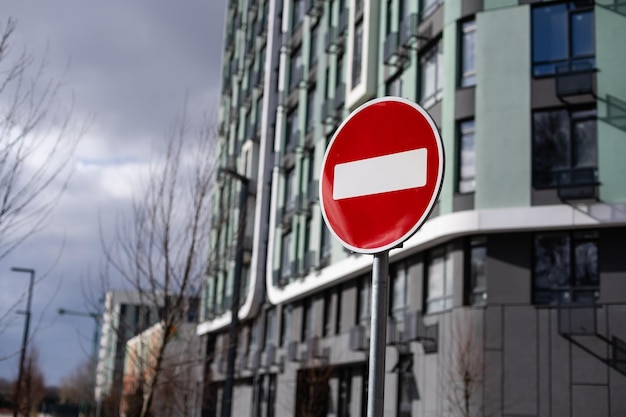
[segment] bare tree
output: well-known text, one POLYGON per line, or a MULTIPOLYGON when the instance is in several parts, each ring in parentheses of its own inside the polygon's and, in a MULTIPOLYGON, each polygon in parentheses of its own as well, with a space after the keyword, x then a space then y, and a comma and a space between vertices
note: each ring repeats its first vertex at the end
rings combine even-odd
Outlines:
POLYGON ((92 360, 87 360, 77 366, 73 372, 61 380, 59 388, 59 400, 63 404, 78 406, 84 406, 93 403, 93 383, 95 376, 95 368, 92 360))
POLYGON ((444 380, 444 390, 449 410, 454 416, 467 417, 484 416, 484 380, 485 376, 484 343, 478 330, 477 324, 473 319, 471 311, 465 311, 455 317, 452 342, 447 363, 447 376, 444 380))
MULTIPOLYGON (((24 394, 14 400, 18 403, 19 415, 26 417, 30 416, 34 411, 38 410, 41 403, 45 396, 46 392, 44 377, 40 367, 38 352, 36 348, 31 348, 26 356, 24 374, 21 383, 20 392, 24 394)), ((17 392, 17 382, 15 385, 15 392, 17 392)))
MULTIPOLYGON (((84 134, 89 123, 89 118, 79 123, 75 119, 73 98, 63 102, 63 81, 50 77, 47 57, 36 58, 26 50, 16 50, 13 44, 16 34, 16 20, 9 18, 0 23, 0 259, 4 258, 28 238, 44 227, 67 185, 72 172, 71 160, 80 139, 84 134)), ((9 303, 0 306, 0 333, 10 325, 17 305, 23 300, 23 296, 13 298, 9 303)))
POLYGON ((149 414, 165 365, 165 351, 173 339, 176 328, 186 321, 193 305, 204 285, 205 276, 209 263, 209 235, 211 215, 210 200, 216 165, 215 131, 211 123, 205 120, 197 130, 192 130, 183 109, 182 115, 174 124, 168 135, 163 158, 152 161, 146 186, 136 194, 130 214, 119 218, 112 240, 104 245, 104 252, 108 266, 123 278, 130 287, 139 294, 141 304, 153 307, 158 313, 158 326, 162 331, 155 332, 157 340, 151 342, 150 359, 144 365, 149 368, 141 382, 142 403, 139 416, 144 417, 149 414))
POLYGON ((73 111, 74 104, 72 99, 66 106, 61 101, 62 81, 49 79, 46 74, 48 63, 45 56, 38 62, 32 55, 25 51, 14 57, 12 42, 17 23, 9 17, 0 27, 0 236, 0 260, 27 238, 43 226, 66 186, 71 172, 67 168, 80 138, 85 132, 88 121, 78 124, 74 122, 73 111), (44 159, 35 153, 44 150, 47 154, 44 159))

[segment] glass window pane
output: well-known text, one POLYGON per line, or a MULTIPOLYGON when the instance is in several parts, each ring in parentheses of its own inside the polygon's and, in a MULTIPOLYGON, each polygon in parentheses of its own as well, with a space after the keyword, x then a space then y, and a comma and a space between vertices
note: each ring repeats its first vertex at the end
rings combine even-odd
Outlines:
POLYGON ((564 109, 559 111, 545 112, 538 112, 533 115, 533 166, 534 182, 535 186, 550 186, 556 184, 556 179, 555 170, 570 168, 571 164, 570 157, 571 153, 570 148, 570 134, 569 115, 564 109))
POLYGON ((428 267, 428 298, 431 299, 443 297, 444 293, 444 261, 442 256, 439 256, 432 259, 428 267))
POLYGON ((568 56, 568 26, 567 3, 553 5, 540 7, 533 9, 533 63, 566 59, 568 56))
POLYGON ((592 55, 595 53, 594 40, 594 16, 592 11, 586 11, 588 12, 574 13, 571 15, 572 51, 573 57, 592 55))
POLYGON ((475 189, 475 173, 476 169, 475 158, 475 146, 474 141, 475 135, 474 128, 475 124, 473 119, 460 123, 460 128, 459 149, 460 153, 459 160, 459 174, 458 191, 462 193, 473 192, 475 189))
POLYGON ((363 19, 357 23, 357 24, 354 30, 353 55, 352 64, 352 88, 354 88, 361 83, 362 72, 363 36, 363 19))
POLYGON ((463 36, 462 37, 462 59, 461 82, 462 87, 475 85, 476 76, 475 59, 475 44, 476 26, 475 21, 464 22, 462 29, 463 36))
POLYGON ((569 286, 570 268, 570 239, 568 234, 555 233, 553 234, 544 234, 535 236, 535 259, 534 263, 535 281, 535 287, 539 289, 562 289, 569 286))
POLYGON ((581 112, 573 114, 572 117, 574 119, 573 130, 573 159, 572 163, 573 167, 597 167, 597 133, 596 118, 577 120, 580 116, 595 117, 595 110, 590 112, 581 112))
POLYGON ((598 265, 598 251, 597 242, 593 241, 583 241, 581 242, 576 242, 574 250, 575 260, 575 286, 597 286, 599 282, 598 265))

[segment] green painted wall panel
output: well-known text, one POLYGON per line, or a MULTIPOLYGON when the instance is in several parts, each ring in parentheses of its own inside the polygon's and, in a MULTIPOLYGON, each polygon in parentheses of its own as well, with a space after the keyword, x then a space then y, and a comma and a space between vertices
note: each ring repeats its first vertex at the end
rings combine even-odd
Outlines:
POLYGON ((461 17, 462 7, 461 9, 462 0, 446 0, 444 3, 444 26, 454 22, 461 17))
POLYGON ((626 103, 626 83, 624 79, 626 64, 626 55, 623 44, 626 37, 626 16, 618 14, 611 10, 598 5, 595 9, 596 25, 596 55, 598 71, 597 75, 598 109, 598 157, 599 179, 601 183, 600 197, 603 201, 612 202, 621 202, 626 201, 626 186, 624 182, 626 175, 626 129, 622 130, 614 126, 605 118, 608 116, 607 99, 611 100, 610 95, 625 103, 626 103))
POLYGON ((484 10, 488 10, 506 7, 516 6, 519 4, 517 0, 484 0, 484 10))
POLYGON ((477 15, 477 43, 476 58, 477 64, 476 109, 476 182, 475 207, 479 209, 530 205, 531 175, 530 84, 530 10, 527 6, 495 10, 477 15))
POLYGON ((455 161, 456 157, 455 134, 456 130, 455 125, 455 94, 457 66, 456 58, 457 38, 456 24, 454 22, 444 27, 443 38, 444 64, 444 94, 442 104, 442 113, 440 129, 444 146, 446 170, 443 183, 442 190, 440 194, 440 214, 449 213, 453 211, 453 203, 455 179, 455 161))

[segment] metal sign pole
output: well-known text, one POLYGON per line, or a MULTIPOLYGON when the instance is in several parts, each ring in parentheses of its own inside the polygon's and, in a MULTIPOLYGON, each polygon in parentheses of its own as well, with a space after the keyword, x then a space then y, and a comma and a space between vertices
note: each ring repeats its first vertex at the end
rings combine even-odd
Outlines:
POLYGON ((371 327, 368 384, 367 417, 383 417, 384 380, 385 359, 386 339, 386 332, 388 309, 388 284, 389 262, 389 250, 374 255, 372 274, 372 284, 371 327))

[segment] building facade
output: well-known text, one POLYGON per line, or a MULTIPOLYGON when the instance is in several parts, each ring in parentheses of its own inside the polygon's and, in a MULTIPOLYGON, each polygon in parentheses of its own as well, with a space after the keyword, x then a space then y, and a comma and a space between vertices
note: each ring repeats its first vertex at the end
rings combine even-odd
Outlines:
POLYGON ((106 415, 117 415, 119 409, 123 383, 124 364, 126 351, 126 343, 133 337, 151 326, 158 321, 157 307, 150 307, 148 301, 142 298, 140 294, 133 291, 113 290, 106 293, 104 304, 104 311, 102 324, 96 376, 95 399, 106 415))
POLYGON ((626 232, 626 86, 621 77, 626 60, 621 43, 626 37, 626 8, 616 1, 442 0, 230 0, 227 12, 220 123, 221 165, 247 179, 224 175, 219 178, 212 234, 221 261, 209 270, 199 334, 206 337, 208 366, 203 415, 222 415, 224 387, 230 382, 225 365, 229 343, 230 304, 240 280, 240 301, 232 416, 365 416, 372 257, 343 250, 323 223, 318 198, 320 164, 327 146, 344 117, 369 99, 388 95, 401 96, 421 104, 435 120, 444 142, 446 173, 439 201, 426 224, 401 247, 391 251, 384 407, 386 416, 618 416, 626 409, 626 259, 621 238, 626 232), (235 253, 243 252, 240 279, 236 276, 235 253))

